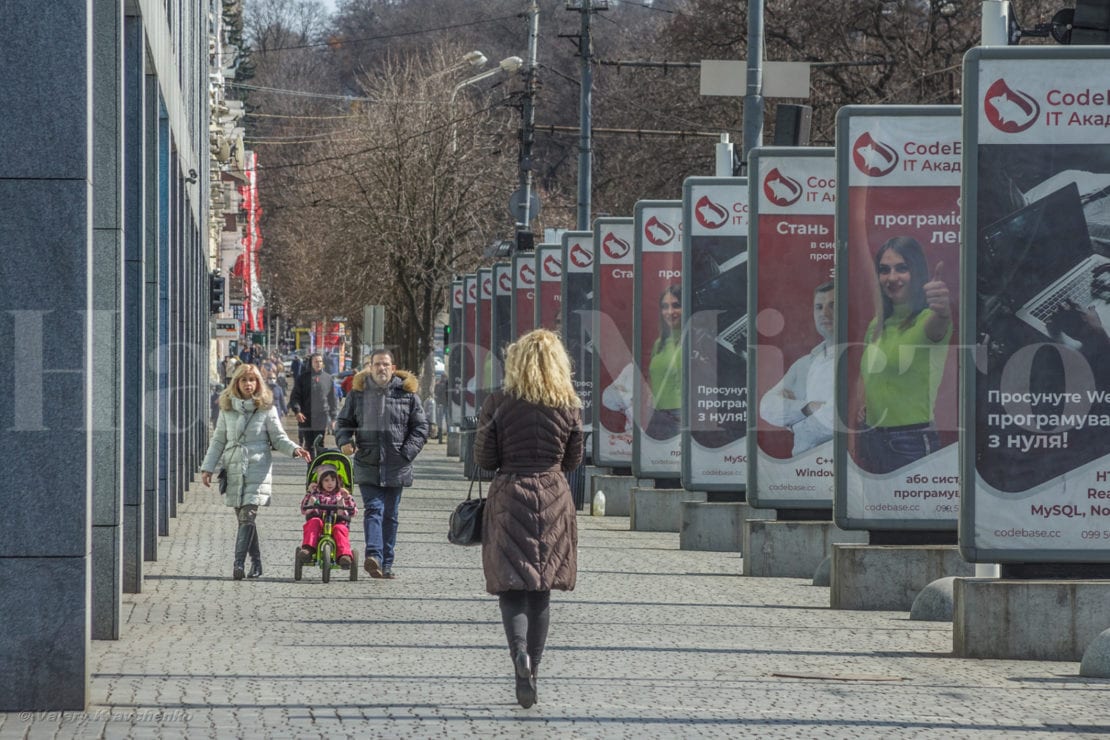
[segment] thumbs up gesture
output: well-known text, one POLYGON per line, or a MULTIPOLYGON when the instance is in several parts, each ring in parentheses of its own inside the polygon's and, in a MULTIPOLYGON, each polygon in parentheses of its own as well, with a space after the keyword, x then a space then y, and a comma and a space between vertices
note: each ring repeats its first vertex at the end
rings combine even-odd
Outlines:
POLYGON ((942 318, 949 318, 951 313, 948 288, 943 279, 943 261, 938 261, 935 266, 932 277, 923 287, 927 305, 935 314, 942 318))

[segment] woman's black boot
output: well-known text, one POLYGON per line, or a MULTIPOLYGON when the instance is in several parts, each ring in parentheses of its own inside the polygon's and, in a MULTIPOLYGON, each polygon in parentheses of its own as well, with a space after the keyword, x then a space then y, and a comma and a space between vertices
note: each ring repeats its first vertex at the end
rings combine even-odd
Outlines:
POLYGON ((526 650, 518 649, 513 653, 513 659, 516 682, 516 695, 518 703, 524 708, 530 708, 536 702, 536 687, 532 671, 531 660, 526 650))
POLYGON ((253 535, 253 525, 249 524, 239 524, 235 546, 235 550, 233 572, 233 579, 237 581, 243 579, 245 574, 244 565, 251 538, 253 535))

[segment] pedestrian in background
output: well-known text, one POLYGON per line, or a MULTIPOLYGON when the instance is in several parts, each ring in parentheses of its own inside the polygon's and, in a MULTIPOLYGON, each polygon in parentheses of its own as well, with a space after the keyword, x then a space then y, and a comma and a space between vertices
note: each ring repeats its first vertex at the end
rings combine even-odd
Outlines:
POLYGON ((284 388, 279 384, 278 379, 280 375, 280 371, 275 369, 268 363, 267 368, 263 373, 267 385, 273 397, 275 407, 280 418, 284 418, 288 410, 284 388))
POLYGON ((314 353, 310 359, 310 364, 295 381, 289 403, 289 407, 297 417, 299 439, 301 446, 312 450, 314 456, 318 454, 317 438, 323 444, 323 437, 331 427, 337 415, 337 401, 334 381, 331 375, 324 371, 324 363, 322 354, 314 353))
POLYGON ((489 395, 481 407, 474 449, 476 462, 483 468, 497 471, 486 501, 482 526, 482 558, 487 592, 497 595, 516 678, 516 698, 525 709, 537 701, 536 679, 548 632, 551 589, 573 590, 576 582, 577 527, 575 506, 565 473, 578 467, 583 453, 580 402, 571 379, 570 361, 557 334, 541 329, 526 334, 506 349, 504 388, 489 395))
POLYGON ((244 564, 248 551, 251 557, 250 578, 260 577, 262 573, 259 539, 256 520, 259 506, 268 505, 271 493, 272 458, 270 449, 308 461, 312 458, 307 451, 288 438, 273 406, 273 399, 257 368, 246 363, 237 369, 230 384, 220 396, 217 423, 201 466, 203 486, 209 487, 217 465, 227 472, 225 504, 235 510, 238 526, 234 554, 232 579, 241 580, 244 576, 244 564))
POLYGON ((403 488, 413 484, 412 462, 427 441, 428 425, 417 392, 419 383, 415 375, 395 368, 392 353, 387 350, 374 350, 369 359, 369 367, 356 375, 337 421, 336 440, 344 454, 353 456, 353 477, 359 488, 364 504, 365 557, 364 568, 373 578, 393 578, 399 504, 403 488))

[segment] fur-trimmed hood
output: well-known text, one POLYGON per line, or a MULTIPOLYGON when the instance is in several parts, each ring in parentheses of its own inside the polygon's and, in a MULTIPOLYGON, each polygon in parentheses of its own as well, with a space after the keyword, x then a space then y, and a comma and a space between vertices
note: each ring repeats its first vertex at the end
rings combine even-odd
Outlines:
MULTIPOLYGON (((419 381, 416 375, 408 371, 398 369, 394 371, 393 379, 401 381, 401 390, 411 393, 416 393, 419 388, 419 381)), ((372 372, 369 368, 356 373, 352 382, 352 390, 362 391, 366 389, 368 383, 373 384, 372 372)))

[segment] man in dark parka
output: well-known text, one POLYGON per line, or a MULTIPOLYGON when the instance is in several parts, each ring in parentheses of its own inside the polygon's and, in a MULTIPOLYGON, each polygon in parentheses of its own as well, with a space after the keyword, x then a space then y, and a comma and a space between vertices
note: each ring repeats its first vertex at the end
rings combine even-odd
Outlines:
POLYGON ((418 383, 416 376, 395 368, 392 355, 388 350, 376 350, 371 355, 368 367, 357 374, 337 420, 336 440, 344 454, 353 455, 353 474, 364 502, 365 555, 364 568, 373 578, 393 578, 394 553, 398 523, 399 501, 404 487, 413 485, 412 462, 427 440, 429 428, 417 391, 418 383))

